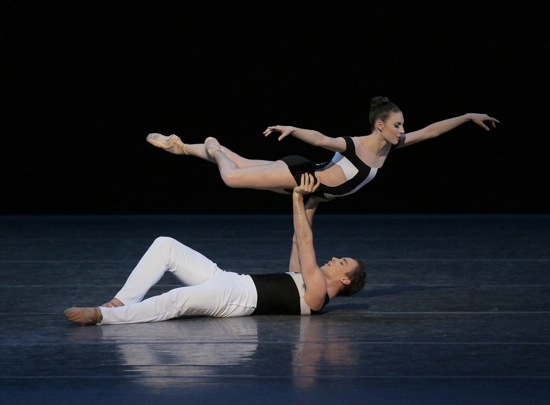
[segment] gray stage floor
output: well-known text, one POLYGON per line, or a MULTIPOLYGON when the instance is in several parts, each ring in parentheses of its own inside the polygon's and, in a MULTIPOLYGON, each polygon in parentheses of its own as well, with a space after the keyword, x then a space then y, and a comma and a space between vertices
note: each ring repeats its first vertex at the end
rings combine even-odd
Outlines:
MULTIPOLYGON (((0 333, 0 404, 28 403, 107 404, 159 403, 442 404, 550 404, 550 216, 336 216, 319 214, 314 223, 319 262, 339 255, 364 258, 368 265, 368 287, 355 297, 335 299, 321 317, 263 316, 232 319, 191 318, 151 324, 82 327, 65 321, 63 311, 66 307, 99 305, 112 297, 155 236, 171 236, 209 256, 224 269, 248 273, 286 271, 292 231, 290 216, 148 216, 0 217, 0 333)), ((157 293, 178 285, 167 274, 150 293, 157 293)))

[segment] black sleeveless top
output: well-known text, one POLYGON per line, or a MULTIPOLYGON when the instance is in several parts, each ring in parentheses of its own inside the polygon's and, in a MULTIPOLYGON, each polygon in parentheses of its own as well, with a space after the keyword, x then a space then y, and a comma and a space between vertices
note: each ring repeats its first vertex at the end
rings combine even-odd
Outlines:
MULTIPOLYGON (((257 305, 252 315, 264 315, 268 314, 277 315, 305 315, 302 311, 301 300, 302 300, 296 283, 290 274, 286 273, 272 273, 270 274, 260 274, 250 275, 256 287, 258 298, 257 305)), ((310 309, 310 315, 316 315, 322 313, 322 310, 316 311, 310 309)), ((323 307, 327 305, 330 299, 327 293, 323 307)))

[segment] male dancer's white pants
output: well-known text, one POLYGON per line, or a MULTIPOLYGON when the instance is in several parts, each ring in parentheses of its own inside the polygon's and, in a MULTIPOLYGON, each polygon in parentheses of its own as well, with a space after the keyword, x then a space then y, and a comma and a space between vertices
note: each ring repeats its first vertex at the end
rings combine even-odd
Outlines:
POLYGON ((158 237, 146 252, 130 275, 125 284, 115 297, 126 305, 114 308, 100 307, 103 318, 100 324, 114 324, 161 321, 186 315, 191 316, 234 317, 250 315, 254 311, 257 301, 257 291, 250 276, 222 270, 213 262, 200 253, 169 237, 158 237), (143 300, 148 290, 160 280, 166 271, 171 272, 184 286, 150 298, 143 300))

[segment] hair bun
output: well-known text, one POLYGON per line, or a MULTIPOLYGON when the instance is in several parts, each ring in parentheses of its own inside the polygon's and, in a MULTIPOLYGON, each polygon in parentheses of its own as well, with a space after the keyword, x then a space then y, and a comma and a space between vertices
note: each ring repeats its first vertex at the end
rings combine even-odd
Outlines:
POLYGON ((383 104, 388 103, 391 101, 386 97, 380 96, 376 96, 372 98, 371 103, 371 109, 377 108, 378 107, 383 104))

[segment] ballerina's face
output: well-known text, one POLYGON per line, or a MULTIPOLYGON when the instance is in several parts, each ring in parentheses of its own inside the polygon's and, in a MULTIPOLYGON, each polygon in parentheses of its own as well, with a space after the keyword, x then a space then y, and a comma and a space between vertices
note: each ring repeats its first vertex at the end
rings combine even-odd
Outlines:
POLYGON ((400 139, 401 135, 405 133, 404 126, 404 118, 402 112, 392 112, 385 121, 378 120, 376 127, 381 133, 382 137, 389 143, 394 145, 398 143, 400 139))

